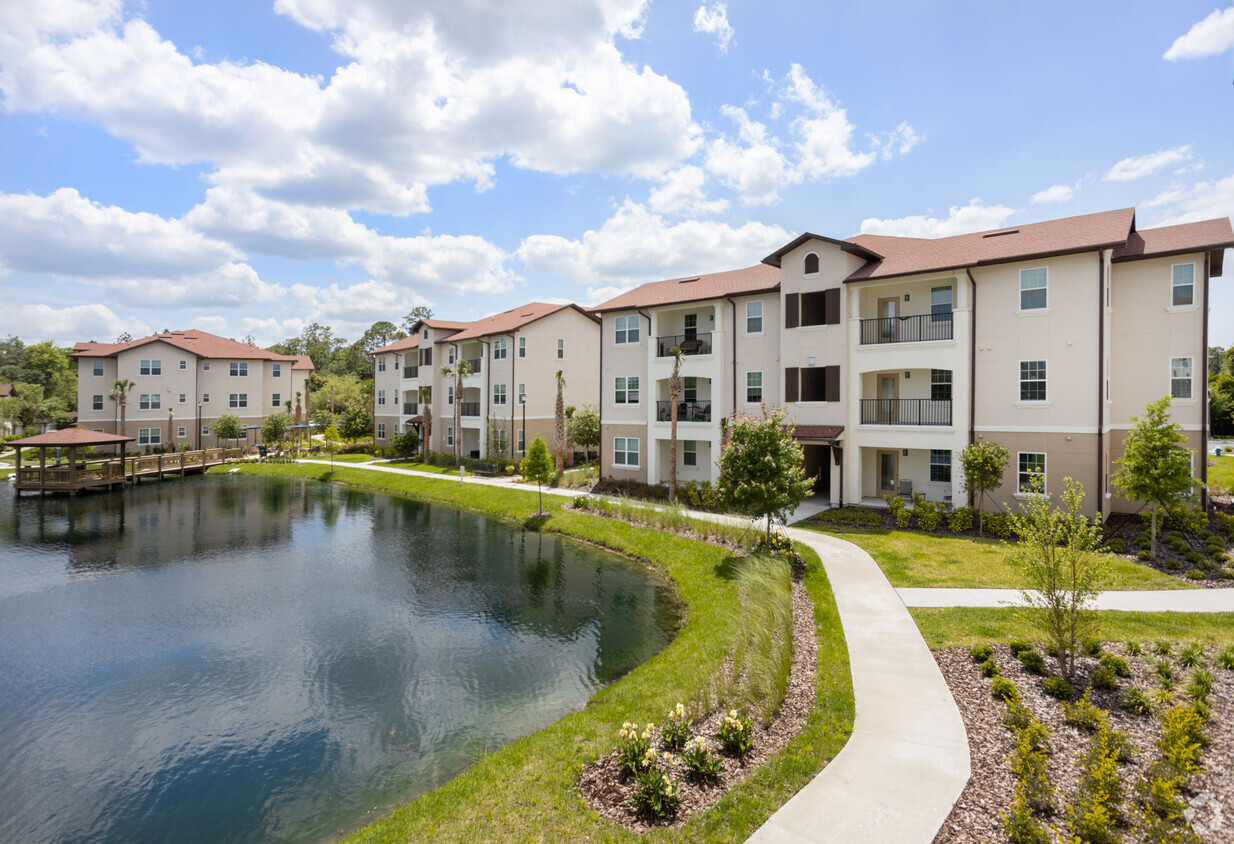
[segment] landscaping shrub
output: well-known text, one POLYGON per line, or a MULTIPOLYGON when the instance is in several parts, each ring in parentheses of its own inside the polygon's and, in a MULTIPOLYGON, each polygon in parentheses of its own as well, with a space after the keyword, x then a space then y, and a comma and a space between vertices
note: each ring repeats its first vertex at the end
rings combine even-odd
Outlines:
POLYGON ((1020 653, 1034 649, 1034 643, 1021 639, 1017 639, 1010 642, 1008 646, 1014 656, 1018 657, 1020 653))
POLYGON ((1019 701, 1017 692, 1017 699, 1007 701, 1007 709, 1003 716, 1003 722, 1010 729, 1018 733, 1031 725, 1035 719, 1031 711, 1019 701))
POLYGON ((1186 645, 1181 650, 1179 656, 1179 663, 1185 667, 1191 668, 1203 663, 1204 649, 1200 643, 1193 642, 1186 645))
POLYGON ((1103 666, 1096 669, 1091 674, 1090 681, 1093 687, 1104 690, 1111 690, 1117 688, 1117 678, 1114 671, 1103 666))
POLYGON ((1124 553, 1125 545, 1122 539, 1118 538, 1109 539, 1106 545, 1107 549, 1112 553, 1120 555, 1124 553))
POLYGON ((914 514, 917 519, 919 528, 924 531, 936 531, 940 525, 942 518, 941 506, 927 500, 923 493, 913 492, 913 499, 914 514))
POLYGON ((1107 725, 1102 723, 1089 749, 1081 759, 1079 781, 1075 799, 1069 809, 1069 829, 1076 839, 1091 844, 1111 844, 1119 839, 1115 825, 1119 819, 1119 810, 1123 800, 1123 790, 1118 771, 1118 752, 1107 725))
POLYGON ((980 667, 983 675, 988 678, 991 678, 999 675, 1000 671, 995 660, 991 657, 983 662, 980 667))
POLYGON ((1088 656, 1095 657, 1099 657, 1103 651, 1103 644, 1100 640, 1093 638, 1086 638, 1083 642, 1081 647, 1082 653, 1088 656))
POLYGON ((686 743, 682 752, 682 758, 689 770, 689 775, 692 779, 704 781, 717 779, 723 759, 710 753, 705 740, 701 737, 694 737, 686 743))
POLYGON ((1215 680, 1213 673, 1205 668, 1199 667, 1194 670, 1185 692, 1188 698, 1197 703, 1206 702, 1212 691, 1215 680))
POLYGON ((1094 732, 1109 722, 1105 711, 1093 704, 1089 697, 1087 690, 1080 700, 1073 703, 1063 703, 1064 722, 1089 732, 1094 732))
POLYGON ((1050 696, 1060 700, 1069 700, 1073 695, 1073 690, 1071 685, 1061 678, 1052 677, 1048 677, 1043 680, 1043 690, 1050 696))
POLYGON ((993 678, 991 685, 991 689, 993 696, 1002 700, 1006 703, 1010 704, 1018 701, 1019 697, 1018 688, 1014 682, 1006 678, 1000 676, 993 678))
POLYGON ((1137 559, 1143 562, 1152 562, 1155 558, 1153 554, 1147 549, 1138 550, 1137 559))
POLYGON ((644 769, 655 760, 655 755, 651 747, 652 734, 654 730, 654 724, 649 723, 640 731, 637 724, 630 722, 624 722, 619 732, 618 751, 622 768, 629 774, 635 774, 644 769), (648 754, 651 754, 649 762, 648 754))
POLYGON ((1044 657, 1034 648, 1022 651, 1016 656, 1028 671, 1037 674, 1044 674, 1046 670, 1046 665, 1044 657))
MULTIPOLYGON (((1045 813, 1052 811, 1055 791, 1054 786, 1049 777, 1047 752, 1036 745, 1031 728, 1019 731, 1014 749, 1010 759, 1010 765, 1013 776, 1017 779, 1016 792, 1034 812, 1045 813)), ((1034 721, 1032 725, 1040 727, 1040 722, 1034 721)))
POLYGON ((884 496, 892 516, 897 526, 902 529, 906 529, 910 526, 912 513, 908 510, 902 497, 898 496, 884 496))
POLYGON ((1017 791, 1008 813, 1000 815, 1005 833, 1011 844, 1051 844, 1053 839, 1043 824, 1034 817, 1032 808, 1022 794, 1017 791))
POLYGON ((854 507, 845 507, 825 510, 811 517, 809 520, 830 524, 859 527, 878 527, 882 525, 883 518, 881 513, 870 508, 854 507))
POLYGON ((1230 645, 1222 652, 1217 659, 1218 664, 1223 668, 1230 670, 1234 670, 1234 645, 1230 645))
POLYGON ((1141 644, 1137 641, 1132 641, 1130 640, 1125 643, 1129 654, 1137 656, 1144 654, 1141 644))
POLYGON ((980 663, 985 661, 993 656, 993 648, 987 644, 973 646, 968 653, 976 662, 980 663))
POLYGON ((689 738, 693 722, 683 705, 679 701, 674 708, 670 710, 662 727, 661 734, 661 743, 663 747, 672 750, 681 749, 689 738))
POLYGON ((675 782, 663 771, 651 766, 635 774, 635 788, 629 799, 631 804, 639 814, 660 820, 674 817, 681 801, 679 784, 675 782))
POLYGON ((1202 730, 1202 722, 1192 706, 1178 706, 1162 714, 1162 732, 1157 744, 1164 761, 1183 778, 1184 785, 1186 779, 1200 771, 1200 759, 1202 747, 1208 742, 1202 730))
POLYGON ((951 532, 960 533, 970 531, 973 525, 974 515, 972 508, 966 507, 962 507, 954 510, 948 515, 948 528, 951 532))
POLYGON ((743 758, 750 748, 752 740, 752 720, 748 717, 742 718, 736 710, 732 710, 722 720, 716 738, 720 740, 725 749, 739 758, 743 758))
POLYGON ((994 536, 1005 539, 1010 539, 1013 535, 1011 518, 1004 514, 989 514, 984 517, 984 527, 986 532, 994 536))
POLYGON ((1109 670, 1119 677, 1130 677, 1130 671, 1129 665, 1125 659, 1113 653, 1106 653, 1101 655, 1099 662, 1101 666, 1109 670))
POLYGON ((1151 715, 1156 711, 1156 706, 1154 701, 1145 690, 1138 688, 1129 688, 1124 695, 1124 705, 1129 711, 1141 715, 1151 715))

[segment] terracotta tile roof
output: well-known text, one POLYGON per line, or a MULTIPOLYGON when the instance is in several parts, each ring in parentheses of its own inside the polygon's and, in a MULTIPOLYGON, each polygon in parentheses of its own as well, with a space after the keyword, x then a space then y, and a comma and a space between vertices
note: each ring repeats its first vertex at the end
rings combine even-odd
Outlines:
POLYGON ((1125 244, 1115 248, 1112 260, 1116 262, 1158 256, 1191 252, 1218 250, 1234 247, 1234 235, 1229 218, 1221 218, 1212 220, 1144 230, 1131 233, 1125 244))
POLYGON ((369 354, 377 354, 391 352, 395 352, 418 347, 420 338, 419 332, 410 336, 396 341, 392 343, 374 350, 369 354))
POLYGON ((798 425, 795 427, 794 438, 799 439, 834 439, 840 435, 844 430, 844 426, 828 425, 798 425))
POLYGON ((282 355, 198 330, 187 330, 153 335, 126 343, 78 343, 74 345, 74 355, 80 357, 113 357, 121 352, 140 347, 159 340, 200 358, 215 359, 264 360, 292 363, 292 368, 312 370, 313 366, 308 356, 296 356, 282 355))
POLYGON ((1134 227, 1134 207, 938 239, 895 237, 862 234, 848 240, 884 256, 883 260, 868 263, 849 276, 847 282, 990 264, 1041 256, 1117 246, 1123 244, 1134 227))
POLYGON ((293 370, 302 370, 313 371, 315 368, 310 356, 306 355, 294 356, 294 363, 292 367, 293 370))
POLYGON ((572 308, 589 317, 593 318, 576 305, 568 305, 533 302, 522 306, 475 321, 458 333, 447 338, 445 342, 454 342, 497 334, 508 333, 542 318, 565 309, 572 308))
POLYGON ((105 445, 130 442, 135 441, 133 437, 90 431, 83 428, 67 428, 10 441, 10 445, 23 447, 32 446, 60 447, 105 445))
POLYGON ((699 301, 772 290, 778 287, 780 279, 780 269, 765 263, 743 269, 646 283, 601 304, 591 310, 597 313, 699 301))

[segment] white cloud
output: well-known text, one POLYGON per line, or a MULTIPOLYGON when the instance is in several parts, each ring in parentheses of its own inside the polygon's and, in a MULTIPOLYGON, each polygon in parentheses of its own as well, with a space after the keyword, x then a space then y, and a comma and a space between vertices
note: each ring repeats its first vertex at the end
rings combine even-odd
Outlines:
POLYGON ((681 167, 665 174, 660 181, 661 185, 651 191, 648 200, 648 206, 657 213, 676 214, 688 214, 692 216, 700 216, 722 212, 728 208, 728 200, 719 200, 709 201, 703 188, 707 175, 702 168, 690 165, 681 167))
POLYGON ((1198 182, 1189 187, 1173 186, 1139 205, 1144 218, 1141 222, 1141 227, 1152 227, 1174 225, 1218 218, 1234 216, 1234 174, 1219 180, 1198 182), (1143 213, 1151 208, 1149 214, 1143 213))
POLYGON ((298 291, 301 305, 309 310, 304 319, 308 322, 315 321, 330 325, 336 333, 345 336, 357 335, 368 329, 373 322, 394 317, 396 321, 413 307, 427 302, 411 290, 385 281, 370 280, 346 286, 332 284, 323 288, 305 287, 298 291))
POLYGON ((259 345, 267 345, 300 335, 306 323, 298 317, 286 318, 288 319, 266 318, 262 319, 254 318, 241 318, 241 325, 245 335, 252 335, 259 341, 259 345))
POLYGON ((741 194, 744 205, 763 205, 778 202, 780 188, 799 181, 799 176, 779 149, 781 145, 778 139, 768 136, 764 125, 750 119, 744 109, 726 105, 721 111, 737 123, 741 143, 733 143, 723 136, 712 141, 707 150, 705 161, 706 169, 728 188, 741 194))
POLYGON ((790 233, 778 227, 751 221, 737 227, 717 222, 691 220, 670 224, 641 205, 627 200, 600 229, 587 231, 578 241, 551 235, 537 235, 525 239, 516 252, 528 270, 562 275, 591 288, 630 286, 652 280, 739 268, 753 264, 791 238, 790 233))
POLYGON ((160 309, 203 308, 238 308, 276 301, 284 297, 286 290, 283 286, 263 281, 251 267, 242 263, 226 264, 199 274, 164 279, 125 277, 81 280, 108 291, 110 300, 135 308, 160 309))
POLYGON ((869 136, 873 148, 877 150, 881 159, 888 160, 896 154, 906 154, 914 148, 922 139, 915 129, 906 122, 902 122, 894 130, 869 136))
POLYGON ((49 339, 58 344, 67 345, 87 339, 108 343, 127 330, 133 337, 148 336, 153 331, 149 325, 138 320, 122 318, 105 305, 95 303, 56 308, 41 304, 7 305, 0 309, 0 334, 21 336, 27 338, 49 339))
POLYGON ((1138 179, 1149 175, 1161 168, 1174 163, 1191 159, 1190 144, 1171 149, 1163 150, 1141 156, 1124 158, 1116 163, 1103 177, 1108 181, 1126 181, 1138 179))
POLYGON ((720 52, 726 53, 735 33, 727 18, 726 3, 716 2, 710 7, 703 5, 697 9, 693 20, 693 31, 713 35, 720 52))
POLYGON ((226 336, 228 323, 225 317, 221 316, 199 316, 192 319, 190 323, 192 327, 204 331, 222 336, 226 336))
POLYGON ((627 286, 618 286, 588 287, 586 293, 584 300, 585 307, 593 307, 627 292, 636 286, 632 284, 627 286))
POLYGON ((1176 39, 1168 50, 1163 54, 1164 59, 1174 61, 1181 59, 1196 58, 1221 53, 1234 47, 1234 5, 1223 10, 1215 10, 1202 20, 1192 26, 1188 32, 1176 39))
POLYGON ((1065 203, 1073 199, 1074 191, 1071 186, 1063 184, 1058 184, 1037 192, 1033 196, 1031 200, 1032 204, 1061 203, 1065 203))
POLYGON ((868 234, 924 238, 935 238, 999 228, 1016 211, 1003 205, 985 206, 979 198, 973 198, 967 205, 951 207, 946 218, 917 215, 891 219, 868 218, 861 222, 860 232, 868 234))
MULTIPOLYGON (((805 72, 801 65, 793 64, 790 68, 785 97, 788 101, 798 103, 805 107, 807 114, 799 117, 793 122, 793 128, 800 139, 796 145, 799 159, 798 168, 806 178, 813 179, 853 175, 873 163, 876 157, 875 151, 856 153, 849 147, 854 127, 848 120, 846 110, 837 106, 805 72)), ((901 123, 902 128, 912 129, 901 123)))

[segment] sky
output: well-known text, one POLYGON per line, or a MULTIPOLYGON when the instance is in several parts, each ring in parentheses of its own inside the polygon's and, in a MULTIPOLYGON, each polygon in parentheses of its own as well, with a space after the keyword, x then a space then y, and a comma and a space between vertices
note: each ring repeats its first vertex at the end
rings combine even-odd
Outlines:
MULTIPOLYGON (((1013 4, 981 2, 661 2, 617 0, 215 0, 209 3, 108 0, 5 0, 0 6, 0 334, 63 343, 192 328, 269 345, 319 321, 352 341, 377 320, 399 321, 413 306, 426 305, 441 319, 469 320, 531 301, 598 303, 642 282, 750 266, 805 230, 841 239, 861 232, 934 237, 1135 206, 1138 229, 1234 215, 1234 9, 1192 0, 1013 4)), ((1234 255, 1226 255, 1227 278, 1212 282, 1211 344, 1234 346, 1234 255)))

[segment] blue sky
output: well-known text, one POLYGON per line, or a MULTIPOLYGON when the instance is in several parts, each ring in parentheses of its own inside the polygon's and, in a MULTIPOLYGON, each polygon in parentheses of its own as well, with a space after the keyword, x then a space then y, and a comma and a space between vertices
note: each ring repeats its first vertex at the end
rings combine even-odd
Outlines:
MULTIPOLYGON (((112 0, 7 0, 0 13, 0 334, 68 342, 191 327, 266 344, 291 336, 314 319, 352 340, 379 318, 397 322, 413 305, 428 304, 440 318, 471 319, 533 300, 596 303, 643 281, 748 266, 805 230, 842 238, 861 232, 936 237, 1134 205, 1139 228, 1234 215, 1234 9, 1206 2, 980 3, 670 3, 639 0, 218 0, 209 4, 112 0)), ((1234 346, 1234 288, 1221 278, 1213 282, 1210 342, 1234 346)))

